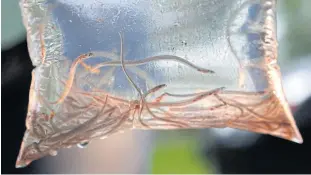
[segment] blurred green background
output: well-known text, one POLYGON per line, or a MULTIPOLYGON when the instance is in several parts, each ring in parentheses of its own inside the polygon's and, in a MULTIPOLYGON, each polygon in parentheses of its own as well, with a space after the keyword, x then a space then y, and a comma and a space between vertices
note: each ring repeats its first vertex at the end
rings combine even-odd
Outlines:
POLYGON ((7 49, 22 41, 25 37, 26 36, 26 32, 22 22, 21 13, 18 2, 20 1, 18 0, 1 0, 1 6, 2 4, 1 13, 1 50, 7 49))
POLYGON ((301 57, 307 56, 311 54, 311 11, 310 13, 311 1, 309 0, 279 0, 278 3, 278 22, 280 30, 284 31, 280 37, 279 35, 279 61, 292 61, 301 57))

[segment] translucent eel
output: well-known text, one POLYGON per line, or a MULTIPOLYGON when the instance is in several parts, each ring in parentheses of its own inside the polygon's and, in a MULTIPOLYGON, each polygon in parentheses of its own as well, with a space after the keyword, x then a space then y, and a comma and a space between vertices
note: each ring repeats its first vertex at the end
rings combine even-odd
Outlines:
MULTIPOLYGON (((62 103, 68 94, 70 90, 73 83, 76 71, 77 66, 78 66, 80 62, 84 67, 92 73, 99 73, 99 68, 106 66, 121 66, 121 61, 110 61, 100 64, 99 64, 93 68, 89 66, 84 64, 83 61, 89 58, 96 56, 97 55, 92 52, 84 54, 83 54, 78 57, 71 66, 68 80, 67 80, 65 88, 62 94, 56 102, 52 102, 52 104, 57 104, 62 103)), ((200 68, 196 66, 190 62, 179 57, 175 56, 163 55, 165 56, 160 56, 150 57, 143 60, 129 61, 123 63, 129 66, 136 66, 146 64, 153 61, 166 60, 170 60, 179 62, 189 66, 195 69, 200 72, 205 73, 214 73, 214 71, 208 69, 202 68, 200 68)))
MULTIPOLYGON (((137 66, 146 64, 151 62, 158 61, 165 61, 163 60, 170 61, 175 61, 188 66, 195 69, 200 72, 205 73, 215 73, 214 71, 207 69, 198 67, 190 62, 177 56, 169 55, 161 55, 159 56, 155 56, 146 58, 141 60, 127 61, 124 62, 124 65, 129 66, 137 66)), ((108 62, 101 63, 96 66, 95 65, 93 69, 91 69, 91 72, 102 67, 111 66, 121 66, 121 61, 106 61, 108 62)))
MULTIPOLYGON (((137 67, 132 66, 128 68, 128 70, 134 73, 136 73, 137 76, 142 78, 143 79, 148 83, 150 87, 154 87, 155 85, 155 83, 153 79, 149 77, 147 73, 143 70, 137 67)), ((115 51, 110 52, 102 51, 92 51, 92 52, 94 55, 94 57, 100 57, 107 58, 113 61, 118 61, 119 57, 116 53, 115 51)), ((113 76, 113 72, 115 71, 116 67, 117 66, 113 66, 101 77, 100 84, 105 84, 109 78, 107 78, 113 76)), ((93 71, 94 72, 92 69, 91 72, 93 71)), ((95 67, 94 69, 96 70, 95 67)), ((100 85, 99 86, 100 88, 100 85)))
MULTIPOLYGON (((140 97, 140 101, 138 105, 138 103, 135 103, 136 108, 138 108, 140 109, 138 118, 141 124, 146 127, 149 128, 149 126, 143 122, 142 116, 141 116, 143 108, 146 107, 147 110, 152 117, 158 120, 167 122, 172 123, 178 127, 180 128, 189 126, 186 123, 175 121, 164 118, 159 117, 154 114, 150 109, 147 104, 145 99, 148 94, 143 94, 143 93, 133 81, 128 74, 125 68, 124 62, 123 49, 123 38, 121 34, 122 33, 119 33, 121 44, 121 51, 120 57, 122 68, 122 69, 128 80, 134 88, 138 92, 140 97)), ((161 85, 157 87, 148 92, 154 92, 164 87, 165 87, 165 85, 161 85)))
MULTIPOLYGON (((77 66, 85 60, 92 57, 93 55, 93 53, 86 53, 81 55, 76 59, 75 60, 72 65, 70 69, 69 77, 67 81, 66 80, 66 85, 64 90, 62 94, 59 99, 54 102, 51 103, 54 104, 58 104, 63 102, 69 93, 74 80, 75 75, 77 66)), ((97 72, 97 73, 100 72, 96 69, 91 69, 90 71, 97 72)), ((88 67, 87 65, 86 68, 86 69, 90 69, 89 65, 88 67)), ((85 66, 84 64, 81 65, 83 65, 85 66)))
MULTIPOLYGON (((152 87, 156 86, 154 80, 148 76, 148 74, 143 70, 138 67, 134 67, 136 66, 134 65, 127 68, 128 70, 134 73, 136 73, 137 76, 140 77, 150 84, 150 87, 152 87)), ((107 58, 113 61, 119 61, 119 58, 120 56, 116 54, 116 51, 109 52, 101 51, 93 51, 94 55, 100 57, 107 58)), ((116 66, 114 66, 110 69, 115 69, 116 66)))

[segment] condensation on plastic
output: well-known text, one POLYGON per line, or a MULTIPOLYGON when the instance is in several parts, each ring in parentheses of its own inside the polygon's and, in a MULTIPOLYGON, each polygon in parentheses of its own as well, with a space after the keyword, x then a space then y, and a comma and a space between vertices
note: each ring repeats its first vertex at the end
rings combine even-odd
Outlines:
POLYGON ((223 127, 234 128, 276 136, 302 144, 302 139, 283 93, 277 61, 276 20, 275 8, 277 0, 182 0, 163 1, 159 0, 129 0, 125 1, 103 0, 22 0, 20 4, 27 33, 29 52, 35 68, 32 73, 32 83, 30 88, 28 112, 26 122, 27 129, 21 147, 16 166, 23 167, 35 160, 47 155, 54 155, 58 149, 70 147, 75 144, 86 143, 95 138, 104 138, 113 133, 129 129, 163 129, 223 127))

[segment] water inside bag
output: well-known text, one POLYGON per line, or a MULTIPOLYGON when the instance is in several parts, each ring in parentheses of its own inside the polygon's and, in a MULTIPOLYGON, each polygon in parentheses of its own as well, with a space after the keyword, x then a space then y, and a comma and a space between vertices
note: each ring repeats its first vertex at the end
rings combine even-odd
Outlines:
POLYGON ((227 127, 267 134, 302 143, 302 139, 283 93, 277 57, 276 22, 276 0, 183 0, 172 0, 168 1, 156 0, 128 0, 124 1, 106 0, 21 0, 20 5, 26 29, 30 57, 35 68, 32 73, 32 81, 29 94, 29 103, 26 123, 27 127, 16 164, 17 167, 27 166, 31 162, 47 155, 56 155, 55 151, 75 145, 82 145, 94 139, 106 137, 114 133, 130 129, 179 129, 202 128, 222 128, 227 127))

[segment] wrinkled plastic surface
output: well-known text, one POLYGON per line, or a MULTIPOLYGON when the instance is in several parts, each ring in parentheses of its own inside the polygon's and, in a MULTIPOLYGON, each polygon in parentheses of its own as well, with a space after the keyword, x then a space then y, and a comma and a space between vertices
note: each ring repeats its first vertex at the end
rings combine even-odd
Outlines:
POLYGON ((21 167, 46 155, 55 155, 57 150, 77 144, 83 145, 96 138, 101 138, 120 131, 134 128, 143 129, 170 129, 187 128, 228 127, 268 134, 301 143, 302 139, 283 93, 277 61, 277 54, 275 0, 196 0, 188 1, 172 0, 168 1, 152 0, 129 0, 125 1, 105 0, 24 0, 20 3, 28 38, 29 52, 33 63, 36 67, 32 73, 32 82, 30 90, 28 112, 26 122, 27 127, 16 166, 21 167))

